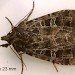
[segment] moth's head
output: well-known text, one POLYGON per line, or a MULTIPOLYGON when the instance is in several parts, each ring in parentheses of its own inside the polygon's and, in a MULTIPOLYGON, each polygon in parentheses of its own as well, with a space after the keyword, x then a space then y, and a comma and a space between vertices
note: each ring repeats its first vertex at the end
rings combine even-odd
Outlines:
POLYGON ((11 40, 13 40, 13 38, 14 34, 13 34, 15 29, 11 21, 6 17, 5 18, 10 22, 11 26, 11 31, 4 36, 1 37, 1 40, 6 41, 11 44, 11 40))
POLYGON ((15 38, 15 31, 14 30, 16 29, 14 29, 6 35, 1 37, 1 40, 6 41, 8 42, 5 44, 0 45, 0 46, 7 47, 9 46, 7 45, 11 45, 15 38))
POLYGON ((1 37, 1 40, 8 41, 9 41, 12 36, 11 37, 12 33, 8 33, 7 35, 1 37))

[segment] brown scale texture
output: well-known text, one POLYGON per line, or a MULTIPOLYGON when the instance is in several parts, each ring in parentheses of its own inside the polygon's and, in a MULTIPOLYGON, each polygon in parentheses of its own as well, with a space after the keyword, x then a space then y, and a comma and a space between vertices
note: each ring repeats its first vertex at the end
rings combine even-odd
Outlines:
MULTIPOLYGON (((26 54, 28 54, 32 56, 36 56, 35 57, 49 61, 53 61, 55 63, 68 65, 69 64, 75 64, 75 10, 60 10, 62 11, 58 11, 44 16, 28 21, 29 22, 18 24, 20 25, 16 28, 19 28, 25 31, 23 32, 26 37, 23 38, 27 41, 25 41, 21 40, 29 47, 26 47, 26 54)), ((22 51, 25 52, 25 50, 22 51)))

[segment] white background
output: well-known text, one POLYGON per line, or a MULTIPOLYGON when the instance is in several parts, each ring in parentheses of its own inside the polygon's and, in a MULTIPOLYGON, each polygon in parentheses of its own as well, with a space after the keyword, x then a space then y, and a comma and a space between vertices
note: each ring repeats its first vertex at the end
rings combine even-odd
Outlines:
MULTIPOLYGON (((7 34, 11 29, 11 25, 10 24, 5 18, 6 16, 11 20, 14 25, 15 26, 28 12, 32 9, 33 1, 33 0, 0 0, 0 37, 7 34)), ((57 68, 58 68, 59 72, 57 73, 52 63, 50 62, 49 62, 35 58, 24 54, 23 57, 24 63, 25 63, 27 67, 27 71, 25 67, 24 66, 24 71, 23 75, 64 75, 62 74, 67 75, 75 75, 75 67, 74 65, 66 66, 56 64, 57 68)), ((34 0, 35 3, 35 7, 33 12, 29 19, 31 19, 44 15, 51 13, 55 11, 66 9, 75 9, 75 0, 34 0)), ((16 70, 14 71, 8 71, 10 70, 4 71, 0 71, 0 75, 21 75, 21 63, 20 61, 12 51, 8 46, 8 48, 4 48, 0 47, 0 67, 2 70, 2 67, 12 68, 16 68, 16 70)), ((5 42, 0 40, 0 44, 5 43, 5 42)))

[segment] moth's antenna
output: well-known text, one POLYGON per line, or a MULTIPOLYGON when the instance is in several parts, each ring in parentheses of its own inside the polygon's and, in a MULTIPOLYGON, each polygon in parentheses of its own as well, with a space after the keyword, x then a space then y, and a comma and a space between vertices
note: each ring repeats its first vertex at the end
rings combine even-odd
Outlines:
POLYGON ((35 5, 33 0, 33 6, 30 12, 23 18, 15 25, 17 26, 18 25, 23 21, 28 21, 28 20, 34 9, 34 5, 35 5))
MULTIPOLYGON (((30 12, 23 18, 18 22, 15 26, 19 25, 22 21, 27 21, 30 16, 32 13, 34 9, 34 0, 33 2, 33 6, 30 12), (26 19, 26 17, 27 17, 27 18, 26 19)), ((10 23, 12 24, 10 20, 7 18, 10 23)), ((13 26, 12 30, 14 28, 13 26)), ((11 29, 10 32, 12 31, 11 29)))
POLYGON ((14 27, 11 21, 6 17, 5 17, 9 22, 11 25, 11 29, 15 28, 14 27))
POLYGON ((27 22, 28 19, 32 13, 34 9, 34 3, 33 1, 33 6, 31 11, 27 14, 27 18, 26 19, 24 18, 27 22))

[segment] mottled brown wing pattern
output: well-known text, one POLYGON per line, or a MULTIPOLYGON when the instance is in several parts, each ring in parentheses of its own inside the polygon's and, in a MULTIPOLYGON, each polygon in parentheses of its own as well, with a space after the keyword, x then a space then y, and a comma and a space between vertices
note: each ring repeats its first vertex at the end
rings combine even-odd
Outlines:
MULTIPOLYGON (((65 65, 75 65, 75 10, 63 10, 59 11, 39 17, 35 19, 28 21, 29 16, 32 14, 34 7, 34 1, 33 3, 33 7, 29 14, 28 12, 27 19, 26 17, 25 19, 26 15, 23 20, 22 20, 14 27, 11 21, 6 17, 6 19, 10 22, 12 29, 6 36, 2 36, 1 39, 2 40, 7 41, 7 43, 5 44, 0 45, 0 46, 4 47, 8 47, 8 46, 12 45, 18 54, 20 56, 18 57, 21 61, 22 65, 22 69, 21 73, 23 73, 23 67, 24 63, 22 59, 22 55, 21 52, 25 53, 31 56, 32 56, 45 60, 50 61, 54 64, 55 63, 65 65)), ((58 71, 56 67, 55 67, 57 71, 58 71)), ((13 48, 12 50, 14 51, 13 48)), ((15 52, 14 53, 17 55, 15 52)))
MULTIPOLYGON (((24 22, 24 21, 19 24, 17 28, 19 28, 25 31, 22 33, 27 33, 26 37, 28 37, 27 41, 29 42, 25 45, 29 45, 28 46, 26 49, 26 54, 28 54, 32 56, 36 56, 35 57, 50 61, 53 61, 55 63, 60 64, 58 63, 66 65, 71 64, 75 64, 75 29, 74 31, 75 25, 75 10, 63 10, 55 12, 51 14, 50 14, 34 19, 27 22, 24 22)), ((25 50, 22 51, 25 52, 25 50)), ((25 41, 24 43, 26 43, 25 41)))

